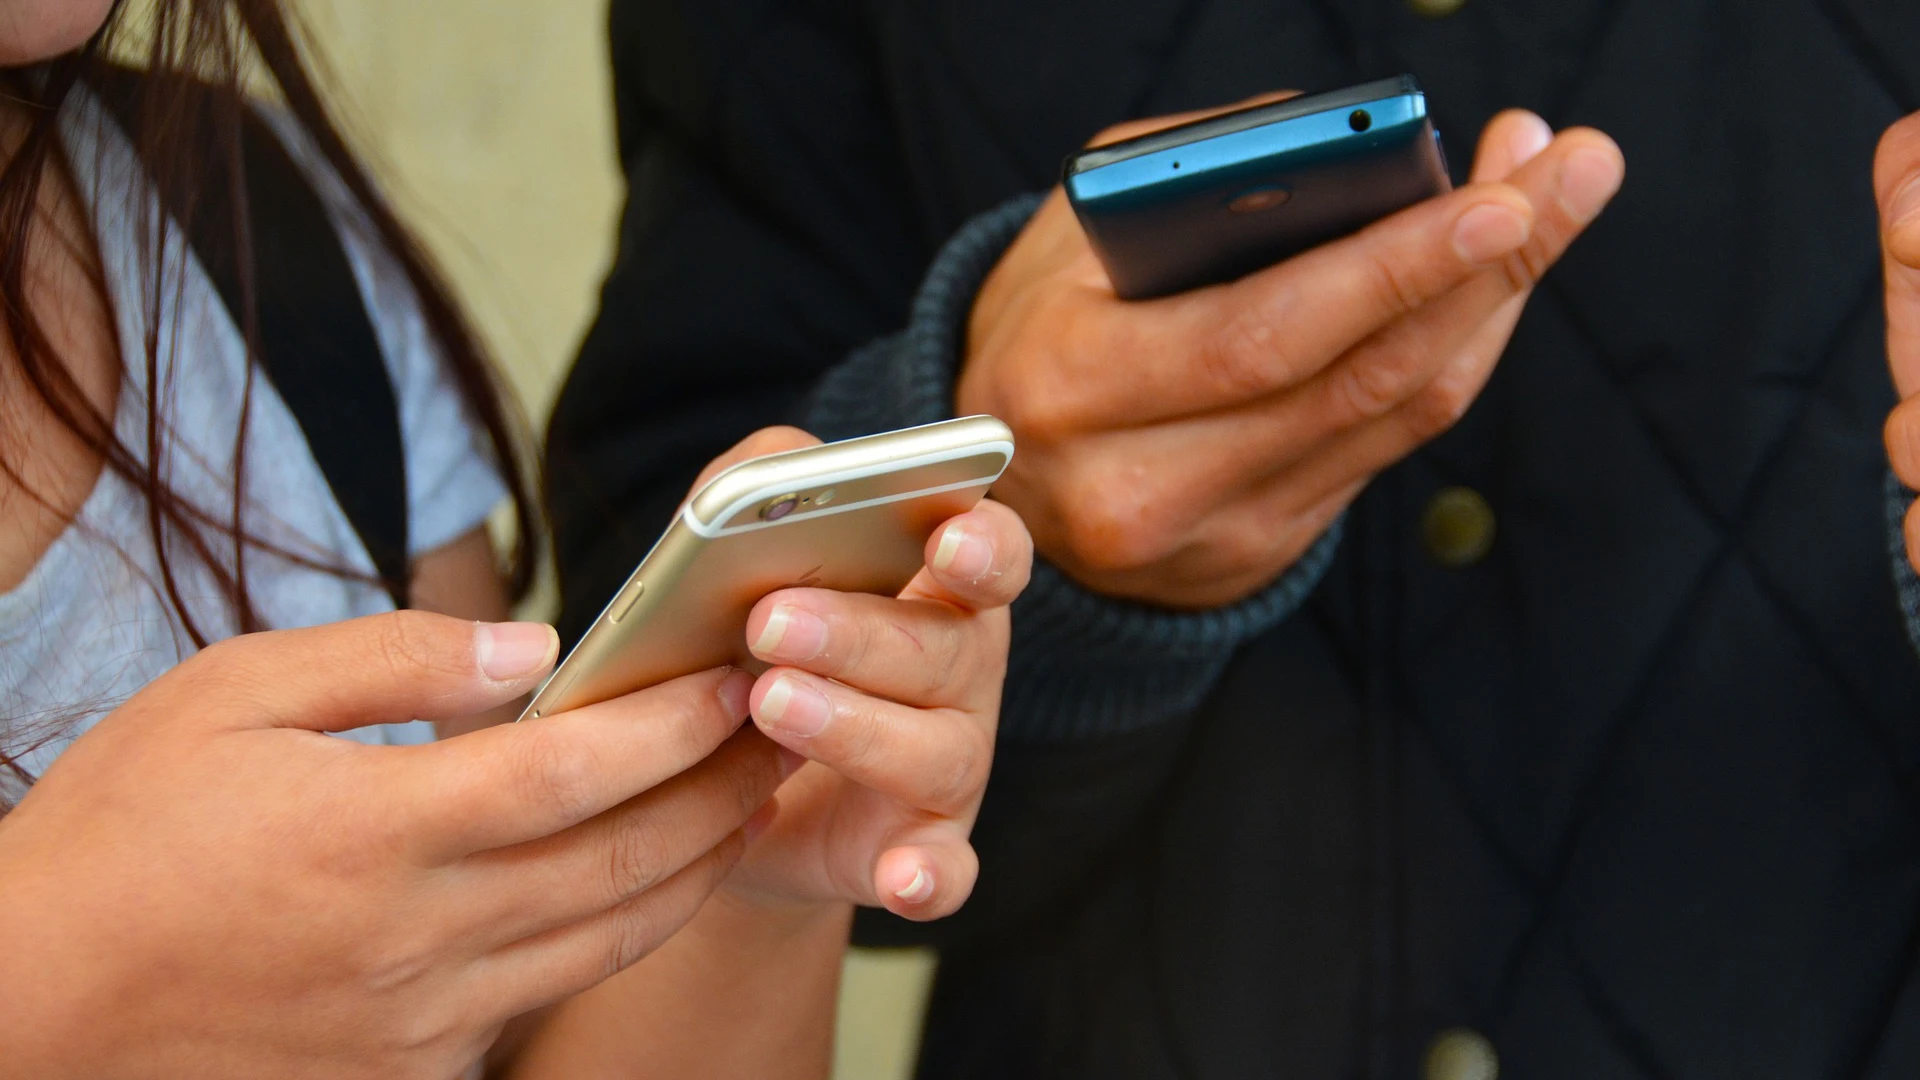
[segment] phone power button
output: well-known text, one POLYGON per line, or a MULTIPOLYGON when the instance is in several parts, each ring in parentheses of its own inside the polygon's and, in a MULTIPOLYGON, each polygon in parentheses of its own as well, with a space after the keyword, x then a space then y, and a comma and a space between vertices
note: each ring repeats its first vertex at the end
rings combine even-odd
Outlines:
POLYGON ((615 602, 608 615, 609 622, 618 623, 629 613, 640 598, 644 595, 645 589, 644 581, 636 580, 629 585, 615 602))

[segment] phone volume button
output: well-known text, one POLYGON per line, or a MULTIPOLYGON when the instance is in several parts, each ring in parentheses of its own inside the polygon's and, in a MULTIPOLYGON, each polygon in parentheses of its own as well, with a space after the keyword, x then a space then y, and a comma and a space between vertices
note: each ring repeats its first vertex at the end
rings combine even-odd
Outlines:
POLYGON ((618 623, 628 614, 645 592, 645 581, 635 581, 626 588, 610 610, 608 617, 610 622, 618 623))

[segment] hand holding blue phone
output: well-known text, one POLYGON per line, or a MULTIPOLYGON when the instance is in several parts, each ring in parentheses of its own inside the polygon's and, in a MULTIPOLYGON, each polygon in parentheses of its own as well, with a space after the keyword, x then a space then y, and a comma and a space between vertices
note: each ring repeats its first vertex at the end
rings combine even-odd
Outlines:
MULTIPOLYGON (((1874 184, 1881 209, 1889 356, 1894 384, 1901 401, 1890 417, 1884 433, 1893 471, 1909 489, 1920 488, 1920 113, 1894 124, 1882 139, 1876 157, 1874 184)), ((1909 560, 1920 567, 1920 510, 1909 509, 1904 525, 1909 560)))
POLYGON ((1410 75, 1342 90, 1256 105, 1080 152, 1066 162, 1063 187, 1121 297, 1160 296, 1230 280, 1356 230, 1391 213, 1451 189, 1446 162, 1422 92, 1410 75))
MULTIPOLYGON (((1315 214, 1321 222, 1353 231, 1234 278, 1151 299, 1121 299, 1166 287, 1152 275, 1118 277, 1116 214, 1101 214, 1101 248, 1089 237, 1061 189, 1046 201, 989 275, 971 311, 956 401, 962 413, 990 412, 1010 424, 1022 449, 994 493, 1024 516, 1042 554, 1076 580, 1101 593, 1177 609, 1231 604, 1267 586, 1301 559, 1372 477, 1457 421, 1488 379, 1534 284, 1610 201, 1624 178, 1623 156, 1607 136, 1585 128, 1555 134, 1536 116, 1515 110, 1493 118, 1483 134, 1468 185, 1424 198, 1382 184, 1370 190, 1417 200, 1371 223, 1315 214)), ((1177 184, 1165 207, 1200 206, 1223 227, 1310 207, 1302 187, 1262 208, 1260 182, 1225 166, 1193 189, 1177 184)), ((1158 142, 1124 142, 1220 114, 1190 114, 1120 125, 1094 141, 1117 153, 1083 159, 1075 179, 1164 153, 1158 142)), ((1442 172, 1424 123, 1385 116, 1396 151, 1419 167, 1407 173, 1439 192, 1442 172)), ((1168 243, 1139 261, 1149 272, 1171 265, 1186 275, 1212 263, 1213 248, 1168 243)), ((1244 123, 1231 119, 1170 136, 1171 143, 1244 123)), ((1311 229, 1262 235, 1298 244, 1311 229)), ((1337 114, 1351 132, 1351 104, 1337 114)))

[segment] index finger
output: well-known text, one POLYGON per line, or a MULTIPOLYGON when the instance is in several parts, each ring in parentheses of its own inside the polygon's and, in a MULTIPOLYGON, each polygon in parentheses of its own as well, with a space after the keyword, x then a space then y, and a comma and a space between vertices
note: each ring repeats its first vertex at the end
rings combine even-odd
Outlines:
POLYGON ((1426 306, 1521 249, 1532 236, 1536 210, 1524 193, 1508 182, 1476 183, 1400 211, 1353 235, 1311 250, 1241 280, 1176 299, 1180 309, 1167 323, 1185 344, 1182 363, 1165 364, 1169 385, 1145 389, 1142 394, 1170 409, 1183 398, 1190 412, 1237 404, 1299 384, 1384 327, 1426 306))
POLYGON ((487 728, 435 744, 406 748, 393 766, 407 773, 389 788, 406 794, 401 816, 409 849, 431 865, 552 835, 595 816, 669 780, 711 755, 746 719, 753 678, 742 671, 723 669, 691 675, 595 705, 524 722, 487 728))
POLYGON ((1088 287, 1071 314, 1072 345, 1059 352, 1060 371, 1034 366, 1052 410, 1075 425, 1136 426, 1246 404, 1304 382, 1383 327, 1446 294, 1522 249, 1532 236, 1535 208, 1520 189, 1506 182, 1481 182, 1410 207, 1352 236, 1313 249, 1235 282, 1154 300, 1122 302, 1103 286, 1088 287))

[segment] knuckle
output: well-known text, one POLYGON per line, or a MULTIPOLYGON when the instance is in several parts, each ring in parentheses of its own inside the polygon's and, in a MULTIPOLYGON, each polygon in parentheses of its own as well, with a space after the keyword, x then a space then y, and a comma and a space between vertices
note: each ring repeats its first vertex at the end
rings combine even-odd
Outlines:
POLYGON ((404 678, 426 673, 439 674, 461 674, 473 663, 470 652, 458 658, 442 644, 440 631, 444 626, 444 619, 421 611, 401 610, 381 616, 374 643, 377 658, 395 677, 404 678))
POLYGON ((1424 303, 1422 293, 1401 261, 1384 252, 1373 252, 1362 262, 1363 286, 1377 307, 1392 318, 1403 316, 1418 309, 1424 303))
POLYGON ((616 910, 611 917, 612 925, 598 977, 592 981, 598 983, 627 969, 653 951, 664 937, 652 906, 642 899, 629 902, 616 910))
POLYGON ((975 658, 976 644, 967 620, 956 612, 937 620, 931 635, 935 643, 929 653, 930 662, 925 664, 924 697, 929 700, 948 701, 965 692, 973 680, 967 676, 979 666, 975 658))
POLYGON ((181 666, 182 670, 193 671, 205 667, 220 669, 243 662, 247 656, 251 642, 247 636, 222 639, 211 643, 188 658, 181 666))
POLYGON ((829 635, 831 643, 828 654, 817 659, 829 668, 828 674, 845 674, 865 669, 876 650, 875 633, 872 619, 864 617, 834 619, 833 628, 829 635))
POLYGON ((839 757, 850 767, 860 769, 873 769, 883 761, 886 749, 880 721, 868 701, 843 704, 837 711, 836 737, 839 757))
POLYGON ((1085 427, 1084 382, 1066 375, 1071 365, 1060 354, 1050 351, 1037 351, 1024 357, 1023 362, 1005 366, 1000 373, 1000 384, 994 395, 995 411, 1023 440, 1048 445, 1064 440, 1085 427))
POLYGON ((210 701, 218 699, 243 708, 266 704, 259 693, 260 678, 253 670, 251 659, 252 641, 244 636, 215 641, 186 659, 175 670, 176 676, 166 682, 182 691, 189 700, 210 701))
POLYGON ((1499 264, 1509 292, 1516 294, 1527 292, 1536 286, 1549 270, 1555 260, 1554 254, 1542 239, 1535 238, 1499 264))
POLYGON ((1415 433, 1424 437, 1431 437, 1449 430, 1462 419, 1472 404, 1473 395, 1459 380, 1444 378, 1435 381, 1412 398, 1409 404, 1409 425, 1415 433))
POLYGON ((977 804, 984 793, 989 771, 990 749, 982 746, 979 740, 969 737, 951 753, 943 756, 928 792, 928 808, 947 815, 958 815, 977 804))
POLYGON ((1129 572, 1159 563, 1175 545, 1157 519, 1158 512, 1143 465, 1107 466, 1069 486, 1065 498, 1064 540, 1075 561, 1090 570, 1112 573, 1129 572))
POLYGON ((1024 365, 1003 376, 1004 382, 994 396, 994 412, 1024 440, 1049 441, 1058 438, 1064 427, 1064 410, 1061 402, 1053 395, 1040 388, 1040 377, 1031 365, 1024 365))
POLYGON ((964 644, 948 620, 935 618, 916 629, 899 620, 888 620, 889 654, 898 658, 897 663, 911 672, 909 693, 918 700, 938 699, 952 685, 964 644))
POLYGON ((729 772, 727 779, 728 805, 735 818, 734 825, 743 823, 770 798, 778 785, 780 776, 776 749, 770 742, 755 739, 754 752, 743 755, 743 760, 729 772))
POLYGON ((607 853, 608 895, 616 902, 649 890, 662 879, 670 860, 670 843, 657 819, 652 813, 635 812, 618 821, 611 830, 607 853))
POLYGON ((366 994, 375 997, 403 993, 426 978, 436 965, 439 949, 426 930, 418 930, 396 937, 381 935, 377 948, 369 941, 349 949, 348 962, 357 975, 357 980, 366 994))
POLYGON ((747 842, 743 835, 737 831, 724 838, 705 858, 703 866, 705 891, 710 892, 721 885, 745 856, 747 842))
POLYGON ((1406 399, 1413 373, 1424 356, 1424 348, 1405 333, 1388 333, 1363 354, 1344 367, 1338 381, 1348 405, 1358 416, 1369 419, 1381 416, 1406 399))
POLYGON ((595 809, 595 794, 593 758, 583 747, 568 747, 543 734, 524 739, 519 749, 518 774, 529 801, 561 820, 571 822, 583 820, 595 809))
POLYGON ((1203 338, 1194 360, 1206 384, 1236 399, 1258 396, 1274 388, 1279 355, 1284 347, 1282 330, 1266 306, 1249 304, 1239 307, 1217 333, 1203 338))
POLYGON ((444 1000, 421 1002, 418 1007, 391 1010, 395 1015, 389 1021, 390 1050, 410 1056, 422 1054, 455 1041, 465 1032, 469 1032, 475 1027, 462 1016, 457 1006, 444 1000))
POLYGON ((682 760, 690 762, 705 757, 737 729, 740 718, 729 716, 720 699, 717 685, 704 677, 684 681, 673 688, 673 692, 658 711, 666 722, 654 729, 667 732, 667 745, 682 760))

